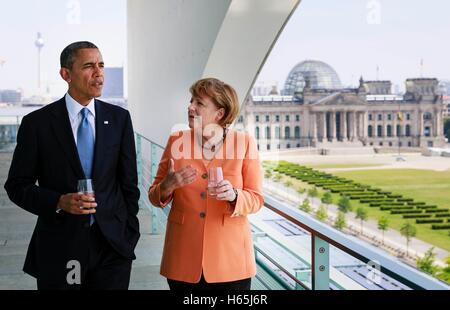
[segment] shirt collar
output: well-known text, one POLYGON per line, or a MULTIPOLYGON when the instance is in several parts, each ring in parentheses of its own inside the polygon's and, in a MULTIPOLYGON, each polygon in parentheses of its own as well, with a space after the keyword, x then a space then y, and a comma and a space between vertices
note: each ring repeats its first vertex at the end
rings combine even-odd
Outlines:
MULTIPOLYGON (((68 92, 67 92, 65 97, 66 105, 69 115, 70 119, 75 119, 83 108, 85 108, 85 106, 84 106, 80 104, 72 98, 68 92)), ((92 99, 86 107, 95 118, 95 99, 92 99)))

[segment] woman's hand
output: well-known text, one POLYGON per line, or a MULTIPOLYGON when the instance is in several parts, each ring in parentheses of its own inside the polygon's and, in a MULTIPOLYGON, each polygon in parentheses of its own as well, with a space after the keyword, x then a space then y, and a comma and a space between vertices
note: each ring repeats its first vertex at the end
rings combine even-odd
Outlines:
POLYGON ((160 187, 161 193, 161 201, 166 200, 176 189, 192 183, 196 180, 197 176, 197 170, 189 165, 184 167, 177 171, 174 170, 174 163, 173 159, 170 159, 169 164, 168 172, 165 178, 161 183, 160 187))
POLYGON ((227 180, 222 180, 218 185, 216 189, 217 196, 216 197, 217 200, 229 201, 230 202, 234 201, 236 198, 236 194, 231 183, 227 180))

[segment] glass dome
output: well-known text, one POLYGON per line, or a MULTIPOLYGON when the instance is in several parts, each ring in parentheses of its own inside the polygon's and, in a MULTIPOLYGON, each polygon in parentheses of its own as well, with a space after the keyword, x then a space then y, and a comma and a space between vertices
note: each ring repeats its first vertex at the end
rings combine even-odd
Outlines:
POLYGON ((284 86, 284 95, 288 95, 292 96, 296 92, 302 92, 305 85, 305 79, 309 80, 312 89, 338 89, 342 88, 340 80, 336 72, 332 67, 325 63, 320 61, 307 60, 296 65, 290 72, 284 86))

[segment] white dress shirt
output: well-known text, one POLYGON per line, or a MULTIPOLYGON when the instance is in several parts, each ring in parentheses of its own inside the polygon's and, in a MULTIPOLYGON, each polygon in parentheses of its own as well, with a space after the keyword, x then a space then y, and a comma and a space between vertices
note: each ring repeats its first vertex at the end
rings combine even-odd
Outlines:
MULTIPOLYGON (((72 130, 76 145, 77 143, 77 134, 78 128, 82 120, 81 110, 85 107, 76 101, 67 93, 65 97, 66 105, 68 112, 72 130)), ((86 107, 87 109, 89 110, 88 117, 88 121, 92 128, 94 136, 94 143, 95 141, 95 99, 92 99, 86 107)))

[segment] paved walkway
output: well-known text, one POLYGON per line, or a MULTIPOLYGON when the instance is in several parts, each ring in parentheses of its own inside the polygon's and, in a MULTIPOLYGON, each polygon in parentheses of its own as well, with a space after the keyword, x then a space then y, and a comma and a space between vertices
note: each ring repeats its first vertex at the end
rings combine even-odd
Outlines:
MULTIPOLYGON (((36 289, 36 280, 23 272, 22 269, 29 241, 37 219, 35 216, 14 205, 10 202, 4 189, 4 185, 8 172, 12 154, 8 153, 0 153, 0 290, 6 290, 10 289, 19 290, 32 290, 36 289)), ((145 289, 168 289, 167 283, 164 277, 159 275, 159 268, 164 238, 162 235, 151 235, 150 218, 150 213, 148 209, 142 209, 139 214, 139 218, 141 225, 141 238, 137 246, 136 253, 137 258, 134 262, 131 276, 130 289, 138 290, 145 289)))

